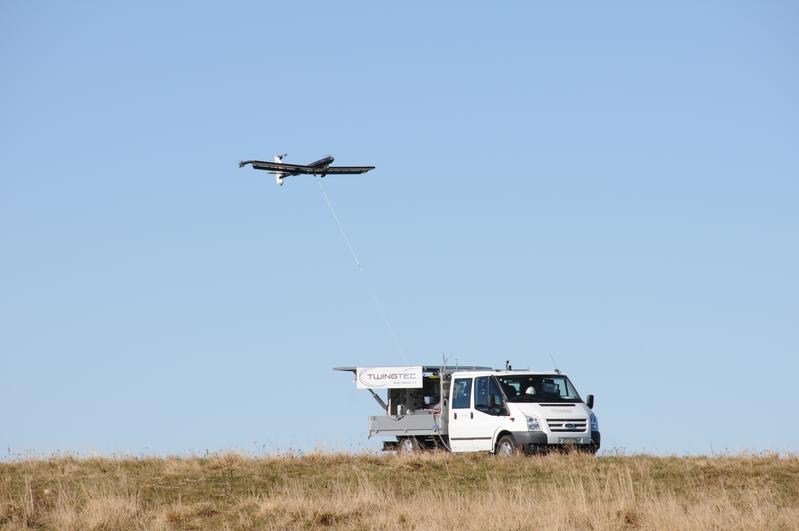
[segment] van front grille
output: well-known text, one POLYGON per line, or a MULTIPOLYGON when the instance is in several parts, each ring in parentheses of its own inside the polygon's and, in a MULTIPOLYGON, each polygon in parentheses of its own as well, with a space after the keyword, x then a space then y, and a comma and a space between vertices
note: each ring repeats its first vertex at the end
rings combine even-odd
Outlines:
POLYGON ((546 419, 547 424, 552 432, 585 432, 588 424, 588 419, 582 418, 554 418, 550 419, 546 419))

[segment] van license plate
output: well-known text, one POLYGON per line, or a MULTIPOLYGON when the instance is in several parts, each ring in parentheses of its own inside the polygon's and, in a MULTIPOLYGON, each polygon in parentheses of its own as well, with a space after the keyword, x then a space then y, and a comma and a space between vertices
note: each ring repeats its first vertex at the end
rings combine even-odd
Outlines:
POLYGON ((560 438, 559 439, 559 444, 581 444, 582 442, 582 438, 574 438, 562 437, 560 438))

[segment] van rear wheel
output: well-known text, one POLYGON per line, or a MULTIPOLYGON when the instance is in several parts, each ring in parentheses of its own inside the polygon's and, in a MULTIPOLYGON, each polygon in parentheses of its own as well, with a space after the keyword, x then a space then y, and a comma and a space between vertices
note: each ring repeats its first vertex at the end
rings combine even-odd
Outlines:
POLYGON ((500 456, 509 456, 518 453, 518 448, 514 439, 511 435, 503 435, 497 443, 495 451, 495 455, 500 456))
POLYGON ((407 455, 417 453, 420 451, 420 446, 418 440, 414 437, 404 437, 399 440, 398 446, 398 453, 407 455))

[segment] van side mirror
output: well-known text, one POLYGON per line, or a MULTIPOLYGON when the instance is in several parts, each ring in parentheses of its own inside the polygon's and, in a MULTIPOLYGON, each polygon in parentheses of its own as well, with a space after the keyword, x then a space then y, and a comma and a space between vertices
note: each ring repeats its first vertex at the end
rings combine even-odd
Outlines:
POLYGON ((593 409, 594 403, 594 395, 590 394, 587 396, 586 405, 590 408, 588 409, 593 409))
POLYGON ((492 409, 496 406, 494 397, 492 394, 488 394, 487 397, 487 404, 489 409, 492 409))

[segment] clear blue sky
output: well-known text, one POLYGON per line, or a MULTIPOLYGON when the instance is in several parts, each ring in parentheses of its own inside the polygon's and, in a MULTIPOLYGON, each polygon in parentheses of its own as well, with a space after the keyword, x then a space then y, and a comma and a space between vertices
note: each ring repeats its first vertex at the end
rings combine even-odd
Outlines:
POLYGON ((527 2, 495 8, 463 3, 288 3, 39 2, 10 1, 0 4, 0 443, 3 456, 26 452, 179 453, 210 450, 347 449, 378 448, 366 438, 366 417, 379 409, 336 365, 437 363, 444 352, 464 364, 504 364, 550 370, 550 353, 584 394, 594 393, 605 447, 659 453, 761 450, 798 451, 799 297, 799 12, 795 2, 527 2), (267 174, 236 166, 239 159, 268 158, 284 151, 294 163, 333 154, 341 164, 375 164, 369 175, 326 178, 326 188, 407 353, 399 354, 312 178, 292 178, 280 189, 267 174))

